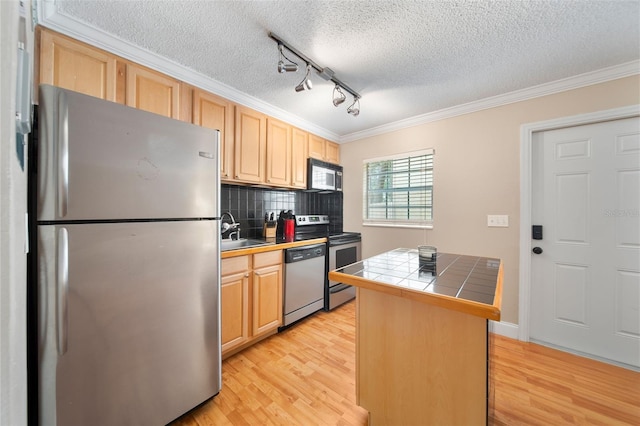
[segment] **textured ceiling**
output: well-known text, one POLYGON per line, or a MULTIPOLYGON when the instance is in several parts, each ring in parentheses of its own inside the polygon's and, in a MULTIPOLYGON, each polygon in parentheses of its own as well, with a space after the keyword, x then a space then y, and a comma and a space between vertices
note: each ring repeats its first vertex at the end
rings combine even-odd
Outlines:
POLYGON ((136 1, 54 1, 57 12, 74 18, 185 67, 338 135, 346 135, 427 113, 640 59, 640 1, 390 1, 136 1), (276 43, 267 36, 269 31, 274 32, 318 64, 332 69, 340 79, 361 94, 361 114, 355 118, 345 113, 351 97, 337 109, 331 102, 333 85, 313 74, 314 90, 297 93, 293 90, 304 76, 303 66, 297 73, 278 74, 276 68, 278 58, 276 43))

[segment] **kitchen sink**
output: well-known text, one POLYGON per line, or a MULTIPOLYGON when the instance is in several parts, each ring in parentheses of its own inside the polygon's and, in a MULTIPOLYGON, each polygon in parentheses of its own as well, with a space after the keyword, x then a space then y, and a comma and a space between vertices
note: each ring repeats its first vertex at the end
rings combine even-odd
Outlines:
POLYGON ((243 248, 248 248, 258 246, 274 244, 273 242, 268 242, 263 240, 253 239, 240 239, 236 240, 222 239, 220 247, 221 251, 225 251, 243 248))

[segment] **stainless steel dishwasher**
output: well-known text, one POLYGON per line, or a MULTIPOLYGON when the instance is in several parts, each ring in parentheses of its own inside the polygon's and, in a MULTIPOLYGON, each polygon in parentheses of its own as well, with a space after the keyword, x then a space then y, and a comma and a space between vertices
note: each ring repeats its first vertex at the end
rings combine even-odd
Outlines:
POLYGON ((326 257, 326 244, 323 243, 285 249, 284 314, 283 328, 319 310, 324 308, 325 267, 326 257))

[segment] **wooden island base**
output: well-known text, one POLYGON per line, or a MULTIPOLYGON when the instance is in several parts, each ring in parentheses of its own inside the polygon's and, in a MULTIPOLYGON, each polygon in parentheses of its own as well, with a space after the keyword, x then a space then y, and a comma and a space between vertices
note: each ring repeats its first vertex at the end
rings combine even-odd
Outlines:
POLYGON ((358 405, 369 411, 369 425, 487 425, 489 392, 488 371, 488 319, 500 321, 503 268, 500 259, 445 253, 439 253, 428 258, 421 258, 416 249, 398 248, 329 272, 330 280, 356 286, 356 398, 358 405))
POLYGON ((487 413, 487 320, 480 317, 364 288, 357 288, 357 345, 356 384, 357 404, 370 412, 369 425, 486 425, 487 413))

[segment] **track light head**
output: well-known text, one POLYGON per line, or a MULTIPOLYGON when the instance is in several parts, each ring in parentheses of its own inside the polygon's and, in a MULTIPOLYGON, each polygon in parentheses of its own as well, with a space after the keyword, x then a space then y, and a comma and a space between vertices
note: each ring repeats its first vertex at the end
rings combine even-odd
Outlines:
POLYGON ((282 48, 282 44, 279 43, 278 46, 279 55, 278 68, 278 73, 293 72, 297 72, 298 68, 298 64, 292 61, 284 55, 282 48), (285 63, 283 59, 289 62, 285 63))
POLYGON ((360 114, 360 109, 359 98, 354 98, 354 100, 353 104, 348 107, 347 112, 347 113, 356 117, 360 114))
POLYGON ((336 84, 334 88, 333 95, 333 105, 336 107, 343 103, 346 99, 346 96, 342 91, 339 85, 336 84))
POLYGON ((284 63, 281 59, 278 63, 278 71, 279 73, 292 72, 297 72, 298 69, 298 65, 294 63, 284 63))
POLYGON ((306 74, 304 78, 295 88, 295 92, 300 92, 305 90, 311 90, 313 86, 313 85, 309 77, 311 69, 311 65, 307 64, 306 70, 306 74))

